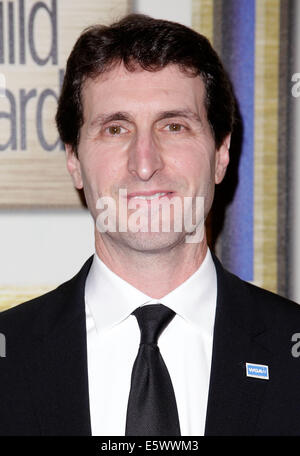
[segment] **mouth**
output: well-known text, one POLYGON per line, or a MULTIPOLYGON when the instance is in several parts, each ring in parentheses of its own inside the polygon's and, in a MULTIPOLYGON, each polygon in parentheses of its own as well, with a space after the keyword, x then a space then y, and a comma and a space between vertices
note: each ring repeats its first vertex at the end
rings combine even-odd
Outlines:
POLYGON ((165 197, 170 198, 174 195, 174 191, 170 191, 154 190, 156 191, 151 191, 139 192, 131 193, 127 195, 127 199, 130 200, 138 200, 151 201, 157 199, 159 199, 165 197))

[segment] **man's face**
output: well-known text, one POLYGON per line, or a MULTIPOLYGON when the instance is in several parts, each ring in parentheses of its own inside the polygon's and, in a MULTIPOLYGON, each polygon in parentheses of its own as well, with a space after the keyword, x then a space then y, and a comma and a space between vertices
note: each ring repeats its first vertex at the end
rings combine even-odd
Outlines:
MULTIPOLYGON (((150 214, 150 205, 176 197, 184 204, 184 197, 204 197, 204 212, 206 216, 211 206, 214 193, 214 185, 223 179, 228 162, 229 136, 217 151, 207 118, 205 106, 205 87, 200 77, 189 77, 181 72, 177 66, 170 65, 161 70, 154 72, 145 71, 138 67, 135 72, 128 72, 122 64, 95 79, 88 79, 83 86, 82 95, 84 123, 81 129, 77 158, 69 146, 67 146, 67 166, 77 189, 83 188, 89 209, 95 220, 99 214, 97 207, 98 199, 105 196, 113 198, 116 203, 117 224, 121 220, 118 211, 120 203, 119 194, 120 189, 127 190, 126 208, 128 217, 134 211, 131 207, 140 208, 145 215, 150 214)), ((183 240, 186 234, 183 227, 182 232, 150 232, 151 228, 146 232, 119 232, 102 234, 118 244, 141 251, 168 248, 183 240)), ((182 217, 173 211, 170 218, 182 217)))

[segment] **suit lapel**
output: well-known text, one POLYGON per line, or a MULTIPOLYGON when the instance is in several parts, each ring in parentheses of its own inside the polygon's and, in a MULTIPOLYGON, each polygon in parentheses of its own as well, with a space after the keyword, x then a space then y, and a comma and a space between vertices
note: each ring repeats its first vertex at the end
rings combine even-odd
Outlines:
POLYGON ((91 259, 89 259, 78 274, 73 279, 47 295, 42 310, 34 323, 35 331, 35 346, 30 345, 30 350, 26 364, 26 371, 28 383, 42 435, 91 435, 88 383, 84 289, 86 277, 91 264, 91 259))
POLYGON ((265 394, 265 390, 268 386, 268 380, 246 377, 246 362, 267 365, 272 373, 273 354, 264 339, 266 332, 263 320, 253 312, 253 302, 249 296, 249 289, 246 289, 247 285, 223 269, 219 262, 215 258, 218 282, 218 294, 214 334, 213 351, 205 435, 254 435, 260 408, 265 394))

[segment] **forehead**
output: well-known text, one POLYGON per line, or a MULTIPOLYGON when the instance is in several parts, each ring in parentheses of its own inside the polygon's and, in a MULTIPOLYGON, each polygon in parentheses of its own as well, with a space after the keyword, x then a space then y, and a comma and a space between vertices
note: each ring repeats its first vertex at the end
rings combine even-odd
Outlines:
POLYGON ((148 109, 152 110, 171 109, 191 109, 199 114, 204 110, 205 88, 202 78, 199 76, 190 76, 181 71, 177 65, 169 65, 162 69, 157 71, 147 71, 138 67, 133 71, 129 71, 121 64, 93 79, 89 78, 85 82, 82 89, 82 98, 84 111, 85 115, 90 114, 100 109, 104 111, 108 110, 128 110, 133 109, 144 110, 148 109))

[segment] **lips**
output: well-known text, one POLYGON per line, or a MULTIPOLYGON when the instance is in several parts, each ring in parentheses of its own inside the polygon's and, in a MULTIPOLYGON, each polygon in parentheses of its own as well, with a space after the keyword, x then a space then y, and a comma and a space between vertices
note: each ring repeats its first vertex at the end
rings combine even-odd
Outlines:
POLYGON ((136 199, 149 201, 165 197, 170 197, 174 193, 173 191, 165 190, 157 189, 159 190, 146 191, 134 192, 128 193, 127 198, 128 200, 132 199, 136 199))

